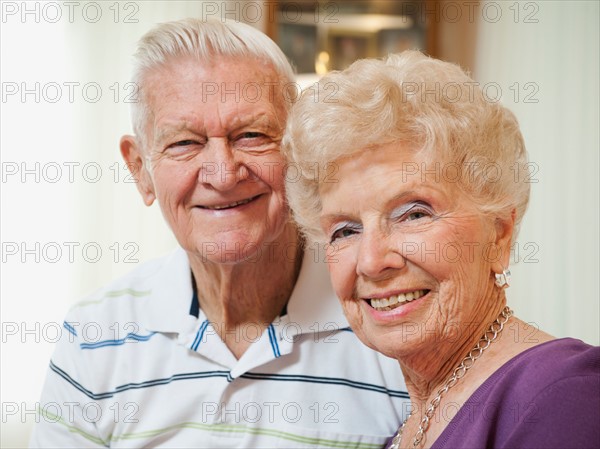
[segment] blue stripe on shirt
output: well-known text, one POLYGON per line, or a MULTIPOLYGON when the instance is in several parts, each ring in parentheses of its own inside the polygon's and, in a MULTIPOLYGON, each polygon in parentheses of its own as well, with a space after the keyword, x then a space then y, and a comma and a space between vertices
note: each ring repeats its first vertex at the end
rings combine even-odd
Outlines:
POLYGON ((75 329, 71 324, 66 321, 63 322, 63 327, 70 333, 75 336, 77 336, 77 333, 75 329))
POLYGON ((197 350, 199 346, 202 341, 205 331, 209 324, 209 320, 205 320, 201 325, 191 346, 191 349, 195 351, 197 350))
POLYGON ((97 400, 110 398, 119 393, 133 389, 139 389, 168 384, 175 381, 184 380, 220 377, 225 379, 229 375, 229 371, 216 371, 196 372, 175 374, 167 378, 162 378, 136 383, 129 383, 121 385, 111 391, 100 393, 95 393, 84 387, 51 361, 50 364, 50 369, 56 373, 73 386, 91 399, 97 400))
POLYGON ((281 355, 278 344, 273 324, 270 324, 268 328, 268 332, 271 345, 274 355, 278 359, 281 355))
POLYGON ((239 377, 260 380, 285 381, 316 383, 322 384, 341 385, 366 390, 383 393, 389 396, 393 397, 408 398, 408 392, 397 390, 391 390, 382 386, 341 378, 301 375, 278 374, 258 373, 253 373, 249 372, 242 375, 239 377))
MULTIPOLYGON (((95 400, 111 398, 116 394, 132 389, 139 389, 169 384, 174 381, 220 377, 226 379, 229 383, 233 380, 230 375, 230 371, 211 371, 184 373, 176 374, 166 378, 155 379, 137 383, 129 383, 121 385, 111 391, 100 393, 94 393, 84 387, 51 361, 50 368, 65 380, 70 383, 77 389, 87 396, 95 400)), ((241 378, 257 380, 274 381, 301 382, 336 385, 343 386, 385 394, 391 397, 404 398, 408 398, 408 393, 403 391, 388 389, 382 386, 340 378, 300 375, 257 373, 245 373, 240 376, 241 378)))
POLYGON ((129 333, 122 339, 109 340, 105 340, 93 343, 81 343, 80 346, 81 349, 95 349, 103 347, 112 346, 118 346, 122 345, 128 341, 134 341, 139 342, 148 341, 157 332, 153 332, 147 335, 140 335, 133 333, 129 333))

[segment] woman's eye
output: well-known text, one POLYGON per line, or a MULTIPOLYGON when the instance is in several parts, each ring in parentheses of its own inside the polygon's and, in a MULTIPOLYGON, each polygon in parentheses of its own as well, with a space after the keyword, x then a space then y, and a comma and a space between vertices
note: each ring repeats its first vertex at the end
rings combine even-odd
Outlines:
POLYGON ((410 203, 402 206, 393 211, 391 215, 391 219, 396 222, 409 222, 426 218, 431 218, 433 215, 432 211, 429 205, 425 203, 419 201, 419 202, 410 203))
POLYGON ((359 230, 354 228, 345 226, 334 231, 331 236, 330 239, 330 243, 331 243, 341 238, 347 238, 352 236, 358 233, 359 230))
POLYGON ((427 217, 429 215, 424 211, 412 211, 406 215, 406 220, 409 221, 417 220, 421 218, 427 217))

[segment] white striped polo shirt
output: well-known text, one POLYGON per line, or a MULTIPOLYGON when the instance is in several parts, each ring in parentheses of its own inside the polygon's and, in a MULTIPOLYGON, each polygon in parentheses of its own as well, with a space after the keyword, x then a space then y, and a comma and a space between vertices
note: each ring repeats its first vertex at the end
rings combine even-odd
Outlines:
POLYGON ((202 311, 196 317, 189 314, 193 290, 187 254, 180 248, 171 255, 146 263, 74 307, 65 320, 63 333, 53 355, 40 403, 40 415, 32 436, 31 447, 74 447, 271 448, 355 448, 374 449, 382 446, 404 418, 408 402, 405 384, 397 362, 369 349, 361 343, 350 329, 332 290, 325 266, 312 252, 307 251, 285 315, 278 318, 262 333, 248 329, 236 338, 251 338, 252 344, 239 360, 232 355, 202 311))

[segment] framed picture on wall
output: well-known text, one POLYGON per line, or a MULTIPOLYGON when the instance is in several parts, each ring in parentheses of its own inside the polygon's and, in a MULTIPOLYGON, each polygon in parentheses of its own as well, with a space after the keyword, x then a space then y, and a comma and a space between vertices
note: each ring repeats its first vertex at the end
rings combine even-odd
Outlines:
POLYGON ((295 67, 298 73, 311 73, 315 72, 315 59, 317 52, 317 27, 314 25, 280 23, 278 34, 279 38, 278 43, 280 47, 295 67))
POLYGON ((376 47, 376 35, 368 33, 352 33, 336 32, 329 34, 327 50, 330 56, 331 63, 329 69, 332 70, 343 70, 356 60, 369 57, 376 56, 375 45, 376 47))
POLYGON ((435 23, 425 22, 423 15, 419 13, 425 5, 426 0, 404 0, 380 2, 371 1, 333 2, 314 0, 302 0, 296 2, 278 1, 274 20, 267 24, 267 32, 279 45, 296 68, 299 74, 316 73, 321 75, 331 70, 342 70, 358 59, 369 57, 379 57, 409 49, 419 49, 435 56, 431 43, 434 41, 435 23))

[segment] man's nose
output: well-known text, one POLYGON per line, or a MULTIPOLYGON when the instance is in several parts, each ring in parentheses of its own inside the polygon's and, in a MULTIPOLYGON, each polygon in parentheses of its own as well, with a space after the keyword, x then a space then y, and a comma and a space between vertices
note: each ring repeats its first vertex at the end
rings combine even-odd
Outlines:
POLYGON ((231 189, 236 186, 239 182, 247 177, 248 172, 236 156, 235 151, 231 146, 226 138, 211 138, 205 148, 199 173, 199 182, 209 186, 215 190, 226 191, 231 189))

